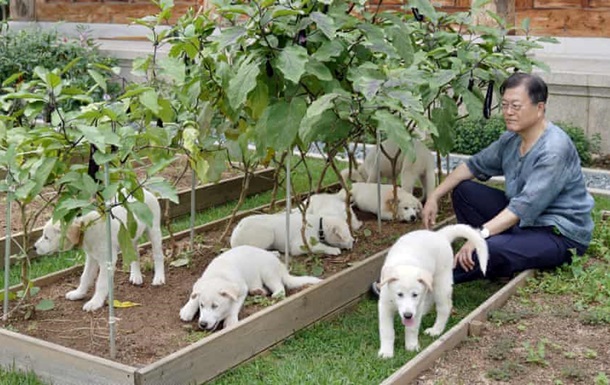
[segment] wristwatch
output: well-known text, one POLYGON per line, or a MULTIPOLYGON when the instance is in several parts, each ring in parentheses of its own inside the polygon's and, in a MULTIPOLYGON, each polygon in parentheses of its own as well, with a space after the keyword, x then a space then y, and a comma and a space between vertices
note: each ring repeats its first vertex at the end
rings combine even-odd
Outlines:
POLYGON ((490 232, 489 229, 483 226, 478 230, 480 231, 480 235, 485 239, 486 239, 490 236, 490 232))

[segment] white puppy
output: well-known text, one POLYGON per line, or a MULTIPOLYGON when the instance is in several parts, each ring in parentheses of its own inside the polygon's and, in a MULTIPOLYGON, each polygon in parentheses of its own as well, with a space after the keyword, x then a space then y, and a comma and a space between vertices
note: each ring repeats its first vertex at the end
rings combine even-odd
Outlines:
MULTIPOLYGON (((259 247, 263 249, 272 249, 284 252, 287 234, 286 229, 286 213, 277 214, 265 214, 253 215, 243 218, 234 229, 231 236, 231 247, 243 245, 249 245, 259 247)), ((339 255, 342 248, 351 250, 354 241, 346 221, 338 217, 313 215, 307 217, 307 226, 305 230, 305 236, 310 249, 314 253, 323 253, 333 255, 339 255)), ((301 212, 292 212, 290 216, 290 255, 299 255, 307 252, 301 236, 302 216, 301 212)))
MULTIPOLYGON (((57 252, 61 250, 68 250, 74 247, 82 247, 86 255, 85 265, 80 280, 79 286, 65 295, 68 300, 79 300, 85 297, 89 287, 93 284, 97 270, 99 269, 93 297, 82 306, 84 311, 93 311, 102 307, 108 294, 108 283, 106 263, 107 257, 106 222, 97 211, 92 211, 71 221, 65 233, 64 245, 61 249, 62 235, 60 223, 50 220, 45 224, 41 238, 36 241, 35 246, 37 254, 45 255, 57 252)), ((161 285, 165 283, 164 264, 164 257, 162 251, 162 237, 160 228, 161 212, 157 198, 151 193, 144 190, 145 203, 151 211, 153 220, 153 226, 149 228, 136 217, 137 225, 136 235, 133 240, 133 246, 137 248, 138 240, 145 230, 152 247, 154 266, 154 272, 153 285, 161 285)), ((126 223, 126 210, 122 207, 118 206, 112 209, 111 234, 113 267, 116 262, 117 256, 120 249, 118 239, 120 223, 126 223)), ((139 260, 135 260, 130 267, 130 282, 135 285, 141 285, 143 281, 139 260)))
POLYGON ((188 301, 180 310, 180 318, 184 321, 191 321, 199 309, 199 319, 198 324, 201 329, 214 330, 218 327, 219 323, 224 320, 224 328, 229 327, 238 322, 238 315, 248 293, 267 293, 265 287, 270 290, 274 298, 285 296, 285 286, 289 289, 299 288, 306 285, 319 283, 321 279, 310 276, 296 276, 290 275, 287 269, 273 252, 250 246, 239 246, 223 253, 214 259, 195 283, 188 301))
MULTIPOLYGON (((393 185, 385 184, 380 185, 381 197, 381 213, 378 213, 378 205, 377 201, 378 193, 377 183, 353 183, 351 190, 352 199, 356 205, 360 210, 373 213, 380 216, 382 220, 393 220, 395 210, 396 212, 396 218, 400 221, 412 222, 417 219, 422 209, 422 204, 416 197, 400 188, 397 189, 397 193, 398 203, 396 204, 394 198, 393 185)), ((346 192, 342 190, 338 193, 344 197, 346 192)))
POLYGON ((424 332, 431 336, 439 336, 445 328, 452 308, 453 265, 454 260, 451 242, 457 238, 462 237, 473 243, 476 249, 482 272, 486 272, 488 260, 488 251, 486 242, 477 230, 467 225, 458 224, 447 226, 437 231, 419 230, 410 232, 400 238, 390 249, 381 271, 380 288, 380 296, 378 304, 380 347, 378 354, 381 358, 393 357, 395 335, 393 317, 397 310, 405 329, 405 349, 411 351, 419 350, 418 334, 422 318, 430 309, 432 304, 436 305, 436 319, 434 325, 424 332))
MULTIPOLYGON (((406 156, 402 151, 399 155, 396 164, 396 176, 400 176, 400 185, 407 193, 412 193, 416 183, 419 179, 423 192, 422 199, 424 201, 428 194, 432 192, 435 186, 435 162, 433 154, 430 151, 421 141, 413 139, 414 153, 414 157, 406 156)), ((355 182, 377 183, 376 158, 377 149, 374 146, 373 150, 367 153, 362 164, 349 175, 349 169, 344 169, 341 173, 344 180, 350 179, 355 182)), ((390 159, 382 152, 379 157, 380 163, 380 170, 381 178, 392 179, 392 169, 390 159)), ((386 153, 391 157, 395 157, 399 150, 398 145, 390 140, 384 140, 381 144, 386 153)))
MULTIPOLYGON (((345 202, 345 195, 339 192, 334 194, 326 193, 322 193, 311 195, 307 211, 307 215, 316 215, 325 217, 330 216, 335 216, 347 221, 347 214, 345 202)), ((350 205, 351 227, 353 230, 357 230, 362 226, 362 222, 358 219, 350 205)))

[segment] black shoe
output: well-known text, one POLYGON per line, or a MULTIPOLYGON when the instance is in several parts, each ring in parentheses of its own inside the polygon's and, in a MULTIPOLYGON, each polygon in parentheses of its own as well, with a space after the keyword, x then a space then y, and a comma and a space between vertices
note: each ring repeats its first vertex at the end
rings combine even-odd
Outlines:
POLYGON ((380 294, 379 282, 375 281, 373 282, 372 283, 370 289, 371 294, 376 298, 379 298, 380 294))

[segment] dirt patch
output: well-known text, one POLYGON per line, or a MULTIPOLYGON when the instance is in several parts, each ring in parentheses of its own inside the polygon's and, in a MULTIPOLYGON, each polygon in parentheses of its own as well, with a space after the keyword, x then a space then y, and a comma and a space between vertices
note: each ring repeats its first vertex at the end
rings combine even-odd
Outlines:
MULTIPOLYGON (((220 251, 222 247, 228 247, 227 241, 219 245, 215 242, 221 234, 221 230, 202 233, 197 236, 197 248, 188 267, 172 267, 167 260, 166 285, 159 287, 151 287, 151 264, 149 255, 143 255, 145 280, 141 288, 129 285, 127 272, 120 271, 116 273, 115 300, 130 301, 142 305, 125 309, 117 308, 115 314, 118 319, 117 336, 117 362, 139 367, 151 363, 190 344, 206 335, 196 329, 196 323, 182 323, 179 318, 179 311, 188 298, 193 284, 207 265, 220 251)), ((16 312, 4 327, 28 335, 109 359, 107 318, 108 314, 107 307, 92 313, 82 311, 83 301, 69 301, 64 298, 65 293, 75 288, 78 283, 80 269, 58 283, 42 288, 35 298, 51 298, 55 303, 55 308, 48 311, 38 311, 30 321, 23 320, 23 314, 16 312)), ((354 234, 356 240, 354 248, 337 256, 299 256, 293 258, 292 268, 299 274, 309 273, 326 278, 348 267, 354 262, 364 259, 388 247, 402 234, 420 228, 420 223, 411 224, 384 222, 380 234, 377 229, 377 221, 373 215, 357 212, 358 217, 364 221, 364 226, 354 234)), ((240 315, 240 320, 270 304, 269 298, 249 298, 240 315)), ((442 201, 440 220, 452 214, 448 201, 442 201)), ((186 248, 187 238, 180 247, 186 248)))
MULTIPOLYGON (((163 177, 169 182, 176 186, 177 191, 187 190, 191 188, 191 171, 187 168, 188 162, 187 157, 181 156, 173 163, 157 175, 163 177)), ((47 187, 40 196, 27 205, 26 215, 30 215, 37 212, 43 208, 42 214, 37 218, 32 228, 41 228, 51 215, 53 210, 53 202, 44 209, 46 202, 52 201, 55 196, 53 188, 47 187)), ((12 207, 11 216, 11 230, 13 234, 21 232, 23 228, 21 221, 22 215, 18 204, 14 203, 12 207)), ((0 228, 5 229, 6 223, 6 194, 0 200, 0 228)), ((238 169, 229 169, 223 173, 221 178, 225 179, 243 174, 238 169)), ((136 173, 141 180, 146 176, 146 168, 137 168, 136 173)), ((6 236, 4 229, 0 237, 6 236)), ((202 185, 198 181, 197 186, 202 185)))
POLYGON ((554 295, 535 293, 512 296, 503 308, 492 313, 484 326, 481 336, 469 338, 435 362, 432 368, 423 373, 413 384, 421 385, 478 384, 607 384, 610 377, 610 325, 592 325, 583 323, 576 310, 573 298, 568 295, 554 295))

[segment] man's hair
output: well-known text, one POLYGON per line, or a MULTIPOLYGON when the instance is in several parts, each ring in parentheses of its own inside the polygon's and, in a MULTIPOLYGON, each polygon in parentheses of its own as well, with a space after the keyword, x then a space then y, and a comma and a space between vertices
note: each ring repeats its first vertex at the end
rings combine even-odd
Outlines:
POLYGON ((501 95, 504 95, 505 90, 518 87, 524 85, 527 90, 529 98, 531 99, 532 103, 547 102, 548 94, 548 88, 545 82, 537 75, 518 72, 508 77, 503 83, 500 88, 501 95))

